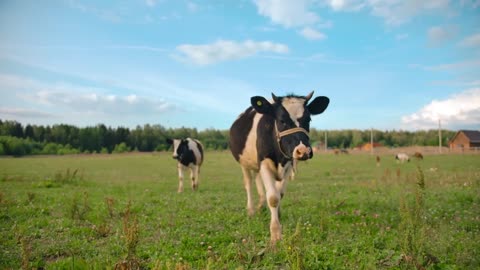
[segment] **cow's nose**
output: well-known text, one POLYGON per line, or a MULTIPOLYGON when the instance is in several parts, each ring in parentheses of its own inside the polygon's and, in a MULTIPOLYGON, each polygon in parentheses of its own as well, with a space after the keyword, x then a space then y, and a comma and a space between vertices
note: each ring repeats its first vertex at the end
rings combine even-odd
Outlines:
POLYGON ((301 144, 294 149, 293 156, 294 159, 302 160, 306 160, 312 157, 312 152, 311 148, 301 144))

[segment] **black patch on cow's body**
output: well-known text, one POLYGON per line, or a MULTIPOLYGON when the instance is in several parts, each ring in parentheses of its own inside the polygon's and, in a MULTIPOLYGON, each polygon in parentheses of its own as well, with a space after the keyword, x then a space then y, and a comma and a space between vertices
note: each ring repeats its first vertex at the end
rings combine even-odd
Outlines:
POLYGON ((229 144, 232 154, 237 161, 239 161, 241 155, 245 147, 248 135, 252 129, 253 123, 253 119, 256 113, 256 112, 251 106, 245 110, 245 112, 239 116, 237 120, 233 123, 230 129, 230 137, 229 144))
POLYGON ((178 160, 182 165, 187 166, 190 164, 196 164, 196 158, 192 150, 188 149, 190 150, 185 151, 181 156, 179 156, 178 160))

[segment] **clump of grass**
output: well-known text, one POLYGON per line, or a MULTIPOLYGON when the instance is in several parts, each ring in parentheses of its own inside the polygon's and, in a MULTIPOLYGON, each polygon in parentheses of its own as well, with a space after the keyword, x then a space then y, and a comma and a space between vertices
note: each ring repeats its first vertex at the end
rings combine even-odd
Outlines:
POLYGON ((20 245, 21 253, 21 269, 25 270, 30 269, 30 261, 32 248, 31 241, 31 237, 19 236, 18 239, 20 245))
POLYGON ((154 270, 169 270, 173 269, 178 270, 191 270, 192 268, 190 264, 181 262, 172 263, 171 261, 163 262, 159 260, 155 263, 155 266, 151 269, 154 270))
POLYGON ((131 211, 131 201, 129 201, 126 208, 125 212, 123 214, 123 237, 125 240, 125 246, 127 253, 126 257, 115 265, 114 269, 140 269, 140 264, 139 260, 136 255, 136 251, 139 240, 139 232, 138 221, 135 215, 131 211))
POLYGON ((88 201, 88 193, 84 191, 83 196, 83 200, 80 199, 78 193, 74 195, 69 207, 68 206, 69 216, 73 219, 84 220, 86 215, 91 209, 91 208, 88 201))
POLYGON ((54 175, 53 177, 48 177, 46 178, 42 181, 37 184, 38 187, 52 188, 56 187, 60 187, 66 184, 77 184, 82 181, 83 181, 83 171, 79 176, 78 173, 79 171, 80 170, 76 169, 72 172, 71 173, 70 168, 66 168, 68 169, 63 173, 61 171, 57 171, 54 175))
POLYGON ((105 201, 107 208, 108 213, 110 218, 113 218, 114 216, 114 206, 115 202, 113 198, 111 197, 107 197, 106 196, 105 201))
POLYGON ((420 167, 417 167, 415 197, 414 203, 408 203, 404 197, 401 197, 400 202, 400 213, 401 221, 399 227, 399 235, 401 243, 401 247, 403 254, 400 263, 404 263, 409 267, 414 267, 418 269, 422 269, 431 264, 437 262, 436 258, 427 252, 426 244, 427 240, 426 233, 425 212, 425 196, 426 190, 424 173, 420 167))
POLYGON ((257 263, 262 259, 265 254, 266 249, 264 245, 262 247, 262 244, 258 245, 254 238, 250 236, 250 237, 241 239, 241 244, 235 245, 236 249, 237 248, 235 256, 235 261, 238 261, 242 263, 242 265, 248 266, 257 263))
POLYGON ((305 269, 305 258, 304 249, 305 251, 304 243, 301 232, 301 223, 302 222, 298 221, 296 226, 295 231, 292 235, 286 236, 283 242, 283 250, 285 251, 286 257, 290 267, 289 269, 298 270, 305 269))
POLYGON ((32 192, 27 192, 27 203, 32 203, 35 198, 36 194, 32 192))
POLYGON ((98 238, 108 237, 107 236, 111 233, 111 227, 108 223, 104 222, 103 222, 98 225, 93 225, 92 228, 98 238))

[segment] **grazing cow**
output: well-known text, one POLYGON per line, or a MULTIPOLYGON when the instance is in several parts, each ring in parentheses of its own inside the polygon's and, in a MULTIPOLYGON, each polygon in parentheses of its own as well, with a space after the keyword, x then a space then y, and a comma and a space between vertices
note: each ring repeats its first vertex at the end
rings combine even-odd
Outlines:
POLYGON ((230 130, 230 148, 234 158, 241 164, 244 184, 247 195, 247 210, 249 215, 254 215, 254 209, 251 191, 251 178, 256 174, 255 180, 259 199, 258 208, 262 207, 265 201, 265 187, 266 191, 266 196, 271 214, 270 229, 272 244, 281 239, 281 226, 279 220, 279 213, 280 199, 284 196, 286 181, 294 169, 294 165, 297 160, 306 160, 312 158, 313 154, 308 135, 311 118, 310 116, 322 113, 327 107, 329 103, 329 98, 323 96, 317 97, 310 102, 313 92, 305 96, 290 95, 282 97, 277 97, 272 93, 273 101, 269 102, 264 97, 258 96, 251 97, 251 106, 236 119, 230 130))
POLYGON ((418 152, 415 152, 414 155, 414 157, 418 159, 423 160, 423 156, 422 153, 418 152))
POLYGON ((173 158, 178 160, 177 168, 178 167, 179 182, 178 193, 183 192, 183 184, 184 172, 188 167, 190 170, 191 185, 193 191, 197 190, 199 185, 199 178, 200 166, 202 165, 204 157, 203 148, 202 144, 197 140, 189 138, 185 139, 172 139, 167 138, 166 142, 171 145, 173 144, 173 158))
POLYGON ((404 163, 405 161, 409 162, 410 160, 409 156, 407 154, 403 153, 398 153, 400 154, 396 154, 395 159, 401 163, 404 163))

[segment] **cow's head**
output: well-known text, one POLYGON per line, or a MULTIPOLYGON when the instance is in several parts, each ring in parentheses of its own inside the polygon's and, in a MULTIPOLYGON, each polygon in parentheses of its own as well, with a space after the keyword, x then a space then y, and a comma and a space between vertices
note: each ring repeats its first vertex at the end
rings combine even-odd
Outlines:
POLYGON ((166 141, 169 145, 173 145, 173 153, 172 157, 175 159, 181 159, 183 154, 188 150, 188 141, 184 139, 173 139, 167 138, 166 141))
POLYGON ((290 95, 283 97, 277 97, 272 92, 273 103, 269 102, 264 97, 258 96, 251 97, 251 103, 254 109, 259 113, 268 115, 274 118, 275 124, 274 130, 278 144, 279 149, 286 158, 292 158, 302 160, 310 159, 314 154, 310 145, 308 133, 310 127, 311 115, 321 114, 327 107, 329 103, 329 98, 322 96, 316 97, 309 103, 313 95, 313 91, 306 96, 300 96, 290 95))

